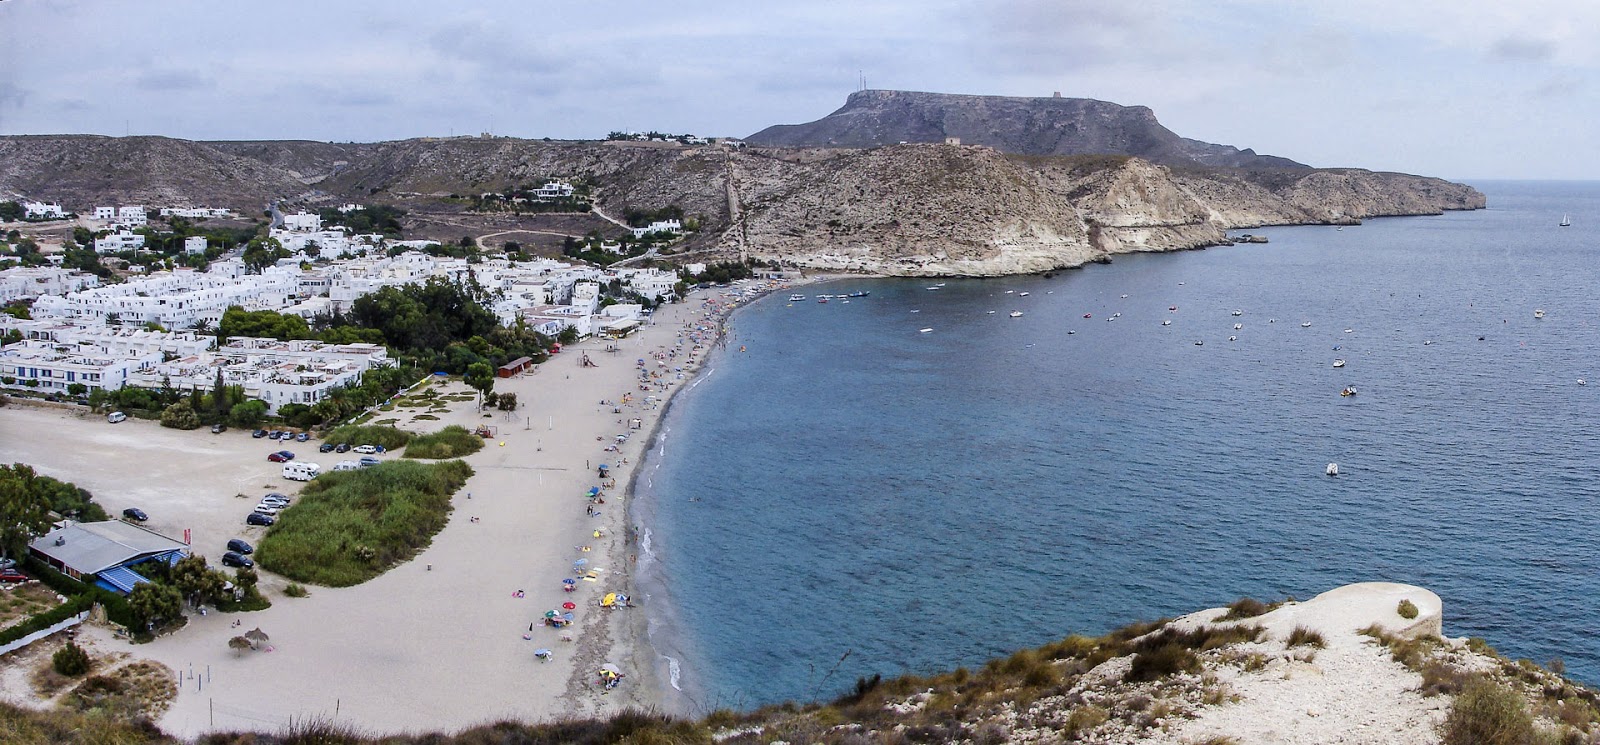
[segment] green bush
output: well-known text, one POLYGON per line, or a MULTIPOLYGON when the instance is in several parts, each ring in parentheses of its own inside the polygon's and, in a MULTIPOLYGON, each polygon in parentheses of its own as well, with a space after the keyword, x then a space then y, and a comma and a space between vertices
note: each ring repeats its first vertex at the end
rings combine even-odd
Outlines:
POLYGON ((457 458, 479 451, 483 446, 483 439, 459 425, 451 425, 435 433, 413 437, 407 445, 403 457, 410 458, 437 459, 457 458))
POLYGON ((258 547, 257 558, 261 566, 298 582, 340 587, 361 583, 414 556, 444 527, 451 507, 450 497, 474 473, 466 463, 456 460, 432 464, 396 460, 372 468, 324 474, 305 486, 297 503, 285 510, 258 547))
POLYGON ((1291 632, 1287 640, 1286 646, 1291 647, 1305 645, 1319 648, 1323 648, 1327 645, 1324 636, 1318 632, 1298 624, 1291 632))
POLYGON ((1525 702, 1519 694, 1503 686, 1484 679, 1478 679, 1468 684, 1455 699, 1443 726, 1441 745, 1530 745, 1541 741, 1539 732, 1535 728, 1525 702))
POLYGON ((1408 620, 1415 619, 1419 614, 1419 610, 1415 604, 1408 599, 1402 599, 1398 604, 1397 611, 1400 616, 1408 620))
POLYGON ((1272 606, 1252 598, 1243 597, 1228 606, 1229 611, 1217 621, 1228 621, 1259 616, 1271 610, 1272 606))
POLYGON ((380 445, 387 449, 396 449, 404 447, 414 436, 409 432, 388 426, 358 425, 345 425, 336 428, 325 434, 322 439, 327 443, 357 446, 365 444, 380 445))
POLYGON ((309 593, 303 585, 293 582, 289 582, 284 589, 284 594, 289 597, 298 598, 308 597, 309 593))
POLYGON ((1124 680, 1131 683, 1152 681, 1182 672, 1191 672, 1199 668, 1199 657, 1189 648, 1178 643, 1171 642, 1147 651, 1141 651, 1135 655, 1129 671, 1124 680))
POLYGON ((52 656, 52 667, 56 673, 69 677, 81 675, 88 672, 90 665, 90 658, 84 650, 70 640, 66 645, 56 651, 52 656))

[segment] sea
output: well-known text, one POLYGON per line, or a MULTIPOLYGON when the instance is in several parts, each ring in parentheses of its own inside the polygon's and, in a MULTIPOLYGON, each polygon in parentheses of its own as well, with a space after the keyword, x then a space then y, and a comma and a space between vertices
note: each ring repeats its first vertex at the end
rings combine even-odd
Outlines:
POLYGON ((728 341, 673 403, 642 466, 636 505, 643 603, 671 706, 689 712, 835 698, 866 676, 949 671, 1061 638, 1226 604, 1240 597, 1305 599, 1350 582, 1415 583, 1442 596, 1446 635, 1482 637, 1506 654, 1545 663, 1559 657, 1575 679, 1600 683, 1600 355, 1600 182, 1479 182, 1488 210, 1369 220, 1361 225, 1258 228, 1270 243, 1132 256, 1052 275, 980 279, 854 279, 804 287, 803 303, 775 293, 735 313, 728 341), (815 293, 870 295, 818 304, 815 293))

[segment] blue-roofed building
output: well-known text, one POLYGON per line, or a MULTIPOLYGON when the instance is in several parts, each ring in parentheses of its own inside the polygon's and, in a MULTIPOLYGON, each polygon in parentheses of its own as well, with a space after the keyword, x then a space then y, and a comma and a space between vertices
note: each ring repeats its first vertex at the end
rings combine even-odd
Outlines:
POLYGON ((189 545, 131 523, 115 520, 91 523, 74 523, 53 530, 30 543, 30 552, 51 566, 76 579, 125 595, 138 584, 149 581, 128 567, 151 561, 174 563, 190 553, 189 545))

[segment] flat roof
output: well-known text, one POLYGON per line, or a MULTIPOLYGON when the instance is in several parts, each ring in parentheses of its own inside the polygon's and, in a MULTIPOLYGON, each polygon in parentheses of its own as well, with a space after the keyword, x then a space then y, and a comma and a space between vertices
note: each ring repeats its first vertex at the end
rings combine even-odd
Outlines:
POLYGON ((52 531, 33 541, 29 548, 68 567, 82 575, 91 575, 133 560, 189 548, 184 543, 128 522, 112 520, 100 522, 72 524, 52 531))

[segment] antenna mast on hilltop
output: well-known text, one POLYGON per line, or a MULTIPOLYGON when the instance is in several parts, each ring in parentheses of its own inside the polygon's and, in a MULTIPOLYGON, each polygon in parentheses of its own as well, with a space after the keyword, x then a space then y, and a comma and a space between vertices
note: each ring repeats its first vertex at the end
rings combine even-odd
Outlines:
POLYGON ((858 86, 858 92, 865 91, 867 88, 864 73, 864 71, 858 70, 859 81, 858 86))

